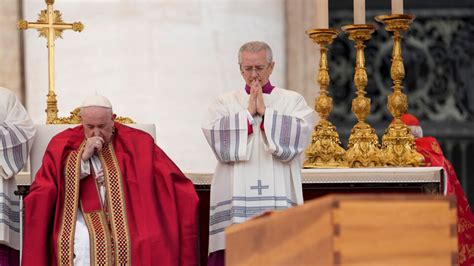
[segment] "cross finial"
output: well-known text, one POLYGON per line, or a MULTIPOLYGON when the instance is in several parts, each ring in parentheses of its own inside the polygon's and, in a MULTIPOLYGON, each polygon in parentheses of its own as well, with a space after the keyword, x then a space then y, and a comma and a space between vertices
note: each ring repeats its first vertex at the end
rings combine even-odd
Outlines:
POLYGON ((71 29, 74 31, 80 32, 85 28, 81 22, 68 23, 64 23, 61 12, 53 9, 54 0, 45 0, 48 9, 41 11, 36 22, 29 22, 25 20, 18 20, 17 26, 20 30, 35 29, 39 31, 39 36, 47 38, 48 56, 48 65, 49 89, 47 103, 47 124, 55 123, 54 121, 58 119, 57 113, 58 111, 55 91, 54 60, 54 42, 57 37, 62 38, 62 31, 71 29))

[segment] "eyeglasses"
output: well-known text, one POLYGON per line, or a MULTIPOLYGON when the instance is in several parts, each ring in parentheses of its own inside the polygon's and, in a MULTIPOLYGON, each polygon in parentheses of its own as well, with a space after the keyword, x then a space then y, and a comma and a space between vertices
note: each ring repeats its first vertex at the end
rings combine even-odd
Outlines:
POLYGON ((258 74, 259 74, 263 71, 267 69, 270 65, 269 63, 268 65, 264 66, 266 65, 249 66, 243 66, 242 69, 245 73, 250 74, 254 71, 258 74))

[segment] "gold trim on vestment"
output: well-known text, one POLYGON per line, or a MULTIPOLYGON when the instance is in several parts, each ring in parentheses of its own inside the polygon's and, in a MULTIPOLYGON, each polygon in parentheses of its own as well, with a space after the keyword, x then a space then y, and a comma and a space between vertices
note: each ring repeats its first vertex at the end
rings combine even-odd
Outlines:
POLYGON ((70 153, 66 161, 66 164, 64 169, 65 183, 64 201, 61 225, 58 237, 57 247, 58 257, 57 255, 58 265, 72 265, 74 261, 74 238, 79 196, 79 181, 81 161, 81 155, 84 148, 84 142, 80 147, 78 151, 74 151, 70 153))
POLYGON ((88 228, 90 239, 90 257, 91 265, 112 265, 112 257, 111 238, 106 219, 104 212, 101 210, 96 212, 88 213, 83 213, 88 228))
MULTIPOLYGON (((122 181, 122 177, 112 144, 108 143, 99 153, 99 157, 102 164, 107 195, 107 209, 95 212, 89 213, 82 212, 88 228, 90 239, 91 265, 131 265, 131 251, 124 192, 122 181), (105 216, 108 211, 109 219, 105 216)), ((65 187, 64 206, 61 226, 58 238, 58 265, 73 265, 74 259, 74 240, 78 206, 79 202, 81 157, 84 147, 84 141, 78 151, 71 152, 67 159, 65 169, 65 187)))
POLYGON ((107 205, 109 213, 109 221, 112 233, 112 240, 114 244, 114 248, 113 253, 115 265, 131 265, 131 256, 130 237, 128 227, 125 199, 122 181, 122 177, 112 144, 110 143, 101 149, 103 150, 98 154, 103 167, 103 171, 107 195, 107 205))

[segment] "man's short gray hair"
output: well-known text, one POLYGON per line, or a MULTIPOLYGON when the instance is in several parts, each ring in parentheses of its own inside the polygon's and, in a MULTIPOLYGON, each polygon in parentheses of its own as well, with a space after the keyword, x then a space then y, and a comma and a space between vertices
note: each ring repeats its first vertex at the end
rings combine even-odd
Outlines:
POLYGON ((248 42, 241 46, 239 50, 238 56, 238 60, 239 66, 242 62, 242 54, 243 52, 247 52, 256 53, 265 50, 266 52, 267 62, 272 64, 273 60, 273 54, 271 48, 267 43, 260 41, 251 41, 253 42, 248 42))

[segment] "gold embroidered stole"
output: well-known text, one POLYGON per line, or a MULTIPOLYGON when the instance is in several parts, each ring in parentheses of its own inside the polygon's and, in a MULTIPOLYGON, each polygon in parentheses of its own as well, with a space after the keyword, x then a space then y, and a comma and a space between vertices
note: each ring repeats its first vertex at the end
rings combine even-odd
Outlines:
MULTIPOLYGON (((128 229, 126 206, 122 181, 122 177, 112 144, 108 143, 98 155, 102 165, 106 190, 107 211, 101 209, 87 213, 82 211, 89 231, 90 241, 91 265, 131 265, 131 256, 130 237, 128 229)), ((75 222, 76 223, 79 198, 79 183, 81 161, 81 157, 84 145, 83 143, 80 149, 71 153, 67 158, 65 170, 65 193, 64 208, 61 227, 58 238, 58 265, 72 265, 73 262, 75 222)), ((97 184, 94 185, 98 191, 97 184)))
POLYGON ((65 169, 64 167, 65 185, 65 191, 64 202, 61 225, 58 237, 57 249, 58 255, 57 254, 58 265, 72 265, 73 261, 74 249, 73 245, 74 241, 74 235, 77 215, 79 192, 79 181, 81 161, 80 155, 81 155, 84 148, 83 143, 78 151, 74 151, 70 153, 67 159, 65 169))

